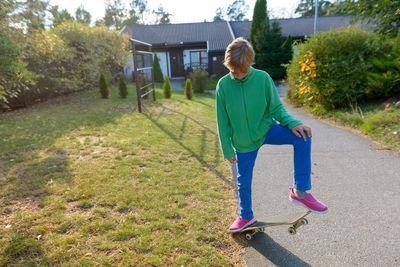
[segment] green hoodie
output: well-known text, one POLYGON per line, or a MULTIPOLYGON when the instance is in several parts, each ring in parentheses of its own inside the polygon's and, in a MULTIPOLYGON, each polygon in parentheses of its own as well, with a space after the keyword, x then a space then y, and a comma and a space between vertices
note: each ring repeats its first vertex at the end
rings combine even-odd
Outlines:
POLYGON ((302 122, 292 117, 285 109, 281 102, 273 81, 269 75, 264 71, 252 68, 251 66, 248 75, 242 80, 237 79, 230 73, 221 78, 217 84, 216 93, 216 107, 218 131, 224 159, 235 157, 234 147, 237 152, 244 153, 250 152, 259 148, 264 142, 267 132, 277 121, 283 126, 287 126, 291 129, 302 122))

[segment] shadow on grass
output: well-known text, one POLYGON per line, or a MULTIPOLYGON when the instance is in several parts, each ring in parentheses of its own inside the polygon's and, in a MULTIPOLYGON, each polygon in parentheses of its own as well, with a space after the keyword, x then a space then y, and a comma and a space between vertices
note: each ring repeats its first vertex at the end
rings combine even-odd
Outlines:
MULTIPOLYGON (((109 124, 115 124, 115 120, 128 113, 137 112, 136 98, 131 87, 130 95, 127 100, 119 98, 117 90, 112 90, 109 99, 101 99, 96 90, 81 92, 65 97, 54 99, 26 108, 1 114, 0 119, 0 207, 10 204, 14 201, 28 197, 35 197, 35 200, 39 200, 48 195, 46 187, 48 180, 62 179, 67 183, 71 182, 70 166, 71 160, 64 149, 54 148, 54 144, 58 139, 76 131, 86 135, 95 135, 96 128, 109 124)), ((145 103, 152 101, 147 99, 145 103)))
POLYGON ((226 179, 223 173, 219 172, 216 168, 220 163, 220 157, 219 140, 216 132, 213 131, 204 125, 200 122, 184 113, 175 110, 161 105, 164 108, 158 114, 149 110, 145 106, 145 111, 148 113, 143 113, 149 120, 161 130, 166 133, 169 137, 183 148, 188 152, 206 168, 215 174, 218 178, 222 180, 231 187, 233 188, 232 181, 226 179), (182 142, 181 139, 183 135, 183 132, 186 126, 187 120, 190 120, 203 128, 201 132, 201 142, 200 153, 198 154, 189 147, 182 142), (181 127, 181 131, 179 136, 175 134, 167 129, 160 123, 158 121, 162 113, 166 111, 173 112, 183 117, 183 122, 181 127), (215 151, 215 157, 214 164, 210 164, 204 160, 204 155, 206 144, 206 134, 207 132, 211 133, 215 139, 214 147, 215 151))
POLYGON ((47 183, 61 179, 69 183, 71 182, 70 165, 65 150, 47 150, 37 159, 33 160, 25 165, 21 165, 16 168, 12 168, 4 180, 4 188, 6 192, 3 195, 4 201, 18 198, 35 197, 43 196, 48 194, 47 183))
MULTIPOLYGON (((246 247, 251 247, 264 257, 266 258, 266 262, 258 262, 259 264, 266 265, 270 262, 276 266, 301 266, 310 267, 311 265, 304 261, 288 250, 276 242, 269 236, 265 233, 258 233, 249 241, 246 240, 243 233, 232 233, 232 238, 239 244, 246 247)), ((247 264, 252 263, 248 260, 247 264)))

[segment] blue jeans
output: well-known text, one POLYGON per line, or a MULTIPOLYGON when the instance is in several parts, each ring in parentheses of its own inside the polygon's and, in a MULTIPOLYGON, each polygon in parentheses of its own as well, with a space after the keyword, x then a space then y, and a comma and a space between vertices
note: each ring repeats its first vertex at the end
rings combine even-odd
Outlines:
MULTIPOLYGON (((294 149, 294 188, 304 191, 311 189, 311 138, 307 136, 307 141, 294 135, 292 131, 288 127, 284 127, 278 124, 274 124, 267 134, 263 144, 280 145, 293 145, 294 149)), ((244 219, 249 219, 253 217, 251 193, 251 187, 253 175, 253 170, 259 147, 258 149, 247 153, 242 153, 236 152, 237 160, 237 168, 238 172, 237 179, 240 210, 240 217, 244 219)))

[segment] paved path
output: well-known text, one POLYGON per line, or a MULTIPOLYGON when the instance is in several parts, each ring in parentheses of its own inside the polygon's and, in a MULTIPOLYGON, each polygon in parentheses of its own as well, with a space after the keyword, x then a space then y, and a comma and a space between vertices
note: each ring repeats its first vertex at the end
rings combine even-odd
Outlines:
MULTIPOLYGON (((295 117, 300 119, 313 130, 312 164, 312 193, 328 205, 330 211, 324 215, 308 215, 309 225, 299 228, 298 234, 292 236, 288 234, 285 226, 269 228, 266 232, 257 234, 249 243, 243 256, 248 266, 396 266, 400 266, 400 156, 391 151, 374 150, 378 145, 347 130, 335 127, 314 119, 300 109, 295 109, 285 104, 288 111, 295 117)), ((254 170, 253 191, 253 206, 256 217, 260 219, 269 215, 298 211, 301 207, 293 206, 288 199, 288 187, 292 185, 293 161, 292 146, 276 146, 264 145, 259 151, 254 170)))

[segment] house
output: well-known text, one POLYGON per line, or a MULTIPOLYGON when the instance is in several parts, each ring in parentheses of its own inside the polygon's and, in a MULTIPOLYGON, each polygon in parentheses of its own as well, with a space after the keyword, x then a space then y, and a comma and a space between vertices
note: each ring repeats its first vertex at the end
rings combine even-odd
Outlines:
MULTIPOLYGON (((218 77, 222 71, 227 72, 223 64, 225 50, 228 44, 237 37, 243 37, 249 40, 249 34, 251 21, 242 21, 238 22, 228 21, 220 21, 216 22, 191 23, 171 24, 147 25, 129 25, 124 27, 121 32, 126 34, 131 38, 152 44, 152 51, 158 57, 163 74, 167 75, 171 78, 178 78, 185 77, 191 69, 199 67, 206 69, 211 74, 216 74, 218 77)), ((282 19, 271 20, 271 22, 276 21, 280 24, 283 36, 290 36, 294 39, 302 39, 313 34, 314 24, 314 17, 300 17, 302 18, 282 19)), ((351 18, 343 16, 323 16, 318 18, 318 31, 326 31, 351 25, 351 18)), ((133 69, 133 61, 131 57, 125 66, 125 74, 128 79, 132 79, 133 69)), ((138 68, 149 64, 149 60, 142 56, 142 58, 138 58, 138 68)), ((361 24, 361 28, 367 28, 366 24, 361 24)))

